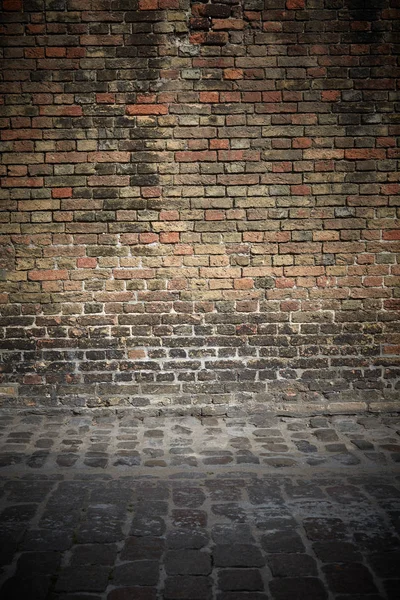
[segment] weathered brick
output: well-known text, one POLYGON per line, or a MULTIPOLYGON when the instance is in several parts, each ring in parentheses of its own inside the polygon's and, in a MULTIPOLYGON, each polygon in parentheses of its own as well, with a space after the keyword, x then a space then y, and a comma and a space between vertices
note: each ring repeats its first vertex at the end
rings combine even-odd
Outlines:
MULTIPOLYGON (((3 45, 0 132, 1 221, 0 304, 5 316, 30 315, 30 325, 8 321, 4 324, 5 365, 14 348, 62 348, 80 377, 66 382, 55 367, 37 375, 25 372, 23 365, 2 376, 10 396, 42 394, 57 400, 77 393, 124 404, 137 400, 130 396, 152 394, 154 402, 171 394, 174 404, 193 402, 197 410, 235 400, 242 394, 268 393, 280 398, 273 381, 302 385, 301 401, 311 399, 316 409, 333 401, 344 388, 362 402, 379 389, 393 395, 399 386, 397 376, 383 381, 383 368, 373 380, 366 373, 382 349, 388 370, 395 362, 399 344, 393 330, 400 306, 398 288, 399 184, 395 166, 399 155, 395 92, 398 74, 392 37, 397 29, 397 9, 367 10, 360 18, 334 1, 307 6, 305 0, 248 1, 194 2, 188 8, 177 0, 143 0, 113 3, 78 0, 33 1, 3 0, 3 45), (104 371, 89 372, 84 351, 110 353, 95 361, 104 371), (79 327, 69 326, 71 317, 79 319, 79 327), (212 356, 203 369, 198 360, 212 356), (355 359, 363 363, 357 371, 352 368, 355 359)), ((206 597, 209 588, 207 576, 176 572, 172 567, 168 594, 195 595, 198 578, 206 597)), ((280 597, 292 590, 290 580, 275 590, 280 597)), ((305 561, 296 559, 294 568, 304 569, 305 561)))

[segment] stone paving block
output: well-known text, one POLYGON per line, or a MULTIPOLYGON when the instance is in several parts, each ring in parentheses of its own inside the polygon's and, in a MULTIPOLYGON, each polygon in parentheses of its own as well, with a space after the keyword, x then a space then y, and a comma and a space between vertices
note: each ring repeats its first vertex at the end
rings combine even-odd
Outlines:
POLYGON ((74 530, 78 525, 81 514, 80 510, 76 509, 74 510, 68 507, 68 504, 64 507, 61 499, 59 507, 53 507, 49 508, 49 505, 47 505, 40 519, 38 524, 41 531, 55 531, 59 530, 70 536, 74 530))
POLYGON ((237 591, 231 592, 222 592, 217 595, 217 600, 266 600, 271 599, 269 595, 263 592, 249 592, 237 591))
POLYGON ((29 503, 30 504, 20 504, 4 508, 0 515, 0 529, 7 529, 12 530, 18 526, 22 526, 31 520, 34 516, 37 510, 38 505, 29 503))
POLYGON ((43 501, 46 496, 54 486, 54 482, 50 481, 25 481, 15 480, 7 482, 6 483, 4 488, 7 493, 8 502, 13 502, 13 500, 20 502, 21 498, 29 499, 30 502, 35 503, 35 502, 39 503, 43 501))
POLYGON ((311 517, 303 520, 303 525, 308 539, 314 541, 343 539, 346 535, 346 528, 344 522, 337 518, 315 518, 311 517))
POLYGON ((398 600, 400 593, 400 579, 389 579, 385 581, 384 582, 384 588, 387 595, 388 600, 398 600))
POLYGON ((400 548, 395 551, 390 551, 378 553, 367 556, 368 563, 370 564, 373 570, 379 577, 385 578, 396 578, 399 576, 400 564, 400 548))
POLYGON ((322 541, 313 543, 313 549, 316 555, 322 562, 329 563, 359 562, 361 560, 362 556, 357 547, 357 546, 351 543, 343 541, 322 541))
POLYGON ((167 551, 164 560, 165 568, 168 575, 207 575, 212 571, 211 562, 211 557, 209 553, 194 549, 184 549, 180 550, 171 550, 167 551))
POLYGON ((248 524, 228 523, 218 523, 213 526, 211 530, 212 539, 217 544, 223 545, 246 544, 252 544, 255 540, 248 524))
POLYGON ((211 499, 211 500, 219 502, 226 501, 241 501, 244 481, 239 479, 227 480, 216 479, 216 480, 205 481, 205 486, 211 499))
POLYGON ((344 563, 342 564, 328 564, 323 566, 323 570, 330 588, 333 592, 350 594, 357 593, 373 593, 377 592, 371 573, 363 564, 357 563, 344 563))
POLYGON ((269 553, 305 553, 305 548, 303 542, 299 534, 295 531, 288 530, 282 531, 275 531, 277 530, 264 533, 261 538, 261 544, 265 551, 269 553))
POLYGON ((73 547, 70 562, 71 565, 114 565, 118 550, 116 544, 89 544, 87 545, 78 545, 73 547))
POLYGON ((342 484, 340 485, 327 487, 326 490, 327 494, 338 502, 348 504, 352 502, 357 502, 359 503, 366 499, 366 497, 358 487, 350 485, 342 484))
POLYGON ((112 583, 116 586, 156 586, 159 579, 159 561, 155 560, 138 560, 117 565, 114 569, 112 575, 112 583))
POLYGON ((221 516, 238 523, 246 521, 246 513, 244 509, 237 503, 224 503, 222 504, 212 504, 211 509, 212 513, 218 516, 221 516))
POLYGON ((297 448, 300 452, 308 454, 309 453, 313 453, 318 451, 317 447, 306 440, 298 440, 300 441, 295 441, 295 444, 297 448))
POLYGON ((14 555, 16 552, 19 545, 19 540, 23 538, 24 531, 17 532, 2 530, 0 528, 0 537, 1 541, 0 548, 0 566, 3 566, 12 563, 14 555))
POLYGON ((173 501, 176 506, 191 508, 196 508, 201 506, 205 502, 206 497, 203 491, 199 488, 186 486, 187 487, 182 487, 173 491, 173 501))
POLYGON ((163 535, 166 529, 165 519, 155 516, 138 516, 133 519, 132 524, 130 530, 130 535, 135 536, 148 536, 155 537, 163 535))
POLYGON ((233 568, 228 568, 224 569, 220 569, 218 573, 218 585, 220 590, 237 591, 241 590, 246 591, 258 591, 264 589, 263 581, 259 570, 250 568, 243 569, 233 568))
POLYGON ((93 566, 75 567, 67 567, 61 570, 55 585, 55 591, 62 592, 101 592, 105 590, 108 584, 111 568, 107 566, 93 566))
POLYGON ((394 485, 380 483, 378 484, 367 484, 365 487, 368 493, 378 499, 383 499, 387 500, 389 498, 400 498, 400 491, 399 487, 395 487, 394 485))
POLYGON ((16 576, 8 579, 0 589, 0 596, 2 600, 12 600, 29 598, 33 598, 36 600, 46 600, 50 589, 51 580, 49 576, 31 574, 31 576, 27 578, 23 578, 16 576))
POLYGON ((3 467, 15 465, 20 463, 24 460, 25 456, 24 454, 20 453, 15 453, 5 452, 0 454, 0 468, 3 467))
POLYGON ((105 503, 87 507, 85 518, 76 533, 77 541, 82 544, 99 543, 108 543, 118 541, 123 537, 122 530, 126 516, 122 506, 105 503))
POLYGON ((251 484, 247 487, 248 495, 251 503, 256 505, 271 501, 271 500, 278 501, 282 500, 281 492, 276 482, 266 481, 256 481, 255 483, 251 484))
POLYGON ((211 600, 212 596, 212 585, 213 581, 210 577, 200 576, 171 576, 166 579, 163 593, 165 600, 211 600))
POLYGON ((274 577, 305 577, 316 576, 318 575, 316 561, 310 556, 306 554, 273 554, 268 557, 268 565, 274 577))
POLYGON ((354 533, 353 538, 358 548, 362 551, 367 551, 371 553, 376 552, 384 552, 397 549, 399 546, 399 541, 398 534, 396 535, 395 531, 386 529, 386 524, 383 523, 379 530, 377 529, 368 530, 368 528, 364 531, 358 531, 354 533))
POLYGON ((320 579, 311 577, 302 578, 297 577, 293 578, 273 579, 269 584, 270 591, 273 599, 276 600, 325 600, 329 597, 326 590, 320 579))
POLYGON ((129 587, 119 588, 113 590, 109 592, 107 596, 107 600, 157 600, 157 589, 149 587, 140 587, 133 586, 129 587))
POLYGON ((165 541, 159 537, 128 537, 125 541, 124 546, 120 554, 120 559, 123 561, 127 561, 159 559, 163 554, 165 546, 165 541))
POLYGON ((364 451, 373 450, 374 448, 374 444, 366 440, 362 439, 350 439, 351 443, 357 447, 359 449, 364 451))
MULTIPOLYGON (((332 460, 337 462, 343 465, 357 465, 361 462, 359 458, 352 453, 348 452, 341 452, 332 456, 332 460)), ((334 449, 336 450, 330 450, 335 452, 338 450, 334 449)))
POLYGON ((53 552, 47 552, 25 552, 20 555, 17 562, 16 571, 16 576, 22 579, 30 578, 33 574, 38 575, 36 574, 50 575, 56 572, 59 568, 61 557, 59 553, 53 552))
POLYGON ((325 498, 326 495, 320 486, 319 486, 310 482, 299 481, 297 480, 294 482, 290 482, 292 481, 285 482, 285 490, 287 495, 291 498, 297 499, 304 498, 316 499, 321 498, 325 498))
POLYGON ((259 548, 255 545, 245 544, 241 544, 236 540, 235 545, 218 545, 213 548, 213 564, 217 567, 262 567, 265 563, 265 558, 259 548))
POLYGON ((334 430, 326 428, 327 429, 318 429, 313 432, 313 434, 316 438, 322 442, 334 442, 338 440, 338 436, 334 430))
POLYGON ((77 594, 59 594, 55 595, 55 594, 52 595, 52 599, 57 600, 102 600, 101 596, 98 595, 79 593, 77 594))
POLYGON ((79 457, 79 455, 77 454, 68 453, 64 454, 60 454, 56 459, 57 465, 61 467, 71 467, 75 465, 79 457))
POLYGON ((185 548, 200 549, 209 543, 209 535, 205 529, 196 529, 192 530, 185 528, 181 529, 174 529, 168 532, 166 538, 166 543, 169 548, 178 549, 185 548))
POLYGON ((297 528, 298 524, 291 514, 286 509, 275 511, 276 516, 271 517, 272 510, 268 505, 267 509, 260 507, 255 508, 253 514, 254 522, 257 528, 262 531, 284 530, 292 530, 297 528))
POLYGON ((172 512, 172 522, 175 527, 183 527, 194 528, 198 527, 202 528, 207 525, 207 514, 204 510, 188 509, 174 509, 172 512))
MULTIPOLYGON (((376 594, 347 594, 345 595, 337 595, 335 596, 335 600, 388 600, 388 598, 385 594, 385 596, 376 594)), ((395 600, 394 598, 390 599, 389 597, 389 600, 395 600)), ((398 599, 398 596, 396 596, 396 599, 398 599)))

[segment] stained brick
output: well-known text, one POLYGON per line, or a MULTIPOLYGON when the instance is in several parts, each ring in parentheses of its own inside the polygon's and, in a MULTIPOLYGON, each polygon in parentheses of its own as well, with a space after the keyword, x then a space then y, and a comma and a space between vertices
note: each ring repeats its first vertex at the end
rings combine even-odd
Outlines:
MULTIPOLYGON (((177 0, 144 0, 112 3, 77 0, 44 2, 3 0, 1 140, 1 225, 0 314, 6 317, 36 308, 27 334, 23 324, 7 322, 3 335, 8 345, 0 357, 6 365, 17 347, 63 348, 77 373, 83 371, 85 380, 65 382, 52 366, 45 374, 28 373, 22 364, 3 376, 5 385, 21 385, 19 402, 26 405, 35 394, 38 403, 57 402, 77 390, 85 403, 96 385, 93 373, 86 372, 84 351, 116 353, 98 362, 99 402, 128 404, 147 394, 169 411, 165 397, 188 410, 226 410, 226 394, 234 402, 255 393, 331 407, 342 397, 368 402, 379 389, 380 399, 398 394, 399 378, 367 377, 380 351, 389 370, 400 347, 393 331, 398 312, 399 181, 396 172, 398 126, 394 93, 398 76, 393 39, 399 14, 392 6, 356 17, 333 0, 316 8, 301 0, 235 2, 193 2, 188 9, 177 0), (135 359, 135 374, 123 365, 135 359), (212 357, 199 369, 203 356, 212 357), (288 394, 273 387, 277 381, 288 394), (43 320, 42 310, 54 320, 43 320)), ((169 595, 196 595, 196 581, 190 573, 169 577, 169 595), (187 587, 179 590, 180 576, 187 587)), ((285 570, 285 580, 274 592, 277 597, 297 591, 285 570)), ((200 578, 202 593, 208 594, 208 577, 200 578)), ((318 580, 314 579, 314 596, 324 595, 318 580)), ((295 560, 301 573, 306 560, 295 560)))

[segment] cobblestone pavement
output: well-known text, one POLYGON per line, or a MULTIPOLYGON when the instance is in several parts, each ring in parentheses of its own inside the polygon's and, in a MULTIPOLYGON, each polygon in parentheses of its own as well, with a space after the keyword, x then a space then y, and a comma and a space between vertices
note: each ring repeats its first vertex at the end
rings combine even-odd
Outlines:
POLYGON ((244 418, 150 418, 139 421, 124 410, 120 414, 101 412, 76 415, 2 414, 0 429, 0 535, 1 545, 0 596, 2 600, 268 600, 397 600, 400 596, 400 416, 275 417, 267 414, 244 418))

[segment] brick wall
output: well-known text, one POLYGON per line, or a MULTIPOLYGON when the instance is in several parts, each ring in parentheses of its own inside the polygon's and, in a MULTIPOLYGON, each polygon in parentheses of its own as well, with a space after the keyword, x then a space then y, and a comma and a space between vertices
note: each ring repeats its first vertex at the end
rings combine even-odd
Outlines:
POLYGON ((399 384, 398 262, 399 146, 398 91, 399 0, 83 0, 2 0, 1 196, 0 347, 2 355, 0 394, 2 406, 99 406, 120 404, 169 410, 224 414, 232 405, 251 404, 283 410, 337 410, 396 408, 399 384))

